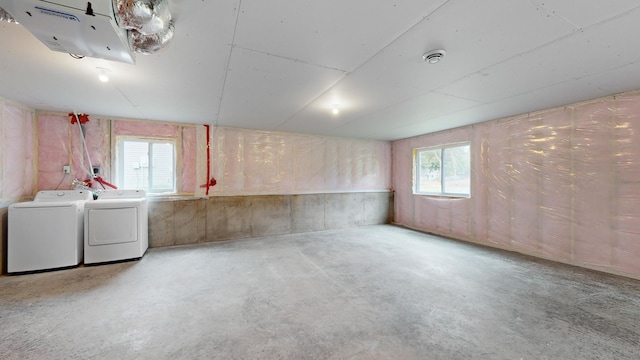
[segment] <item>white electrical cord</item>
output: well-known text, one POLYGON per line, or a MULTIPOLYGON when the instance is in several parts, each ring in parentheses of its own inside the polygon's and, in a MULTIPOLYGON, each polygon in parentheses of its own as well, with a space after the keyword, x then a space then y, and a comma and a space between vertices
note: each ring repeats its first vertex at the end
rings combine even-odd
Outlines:
POLYGON ((96 176, 93 172, 93 167, 91 161, 86 143, 84 134, 80 121, 76 112, 74 112, 74 114, 80 133, 83 145, 87 159, 89 163, 89 169, 91 170, 83 169, 88 173, 90 178, 92 179, 96 176))

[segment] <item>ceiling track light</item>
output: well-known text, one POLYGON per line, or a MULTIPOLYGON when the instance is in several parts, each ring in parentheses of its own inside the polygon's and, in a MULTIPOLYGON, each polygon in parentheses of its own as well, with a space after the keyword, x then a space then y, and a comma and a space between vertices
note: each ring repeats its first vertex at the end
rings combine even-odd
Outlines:
POLYGON ((423 60, 424 61, 430 64, 435 64, 439 62, 443 59, 446 54, 446 50, 432 50, 427 52, 422 56, 423 60))

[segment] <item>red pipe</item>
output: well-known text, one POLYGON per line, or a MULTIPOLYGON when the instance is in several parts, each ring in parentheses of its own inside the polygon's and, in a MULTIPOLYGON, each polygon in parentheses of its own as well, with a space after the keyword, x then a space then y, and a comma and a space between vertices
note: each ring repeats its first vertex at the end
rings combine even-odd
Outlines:
POLYGON ((101 177, 96 175, 95 180, 98 182, 102 184, 110 187, 114 189, 116 189, 118 188, 114 185, 108 182, 101 177))
POLYGON ((206 196, 208 196, 209 195, 210 181, 209 182, 210 176, 210 126, 208 125, 204 125, 206 129, 206 141, 207 147, 206 145, 207 153, 207 177, 206 196))
POLYGON ((208 197, 209 193, 209 190, 211 186, 215 186, 217 182, 216 183, 216 179, 211 177, 211 173, 210 142, 211 144, 210 135, 210 125, 204 125, 206 129, 206 141, 207 147, 206 145, 207 153, 207 183, 204 185, 199 186, 202 188, 206 187, 206 194, 208 197))

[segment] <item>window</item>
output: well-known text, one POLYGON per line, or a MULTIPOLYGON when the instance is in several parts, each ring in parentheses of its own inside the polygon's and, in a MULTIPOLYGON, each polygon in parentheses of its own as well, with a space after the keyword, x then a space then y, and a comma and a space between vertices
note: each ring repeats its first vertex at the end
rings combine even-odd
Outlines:
POLYGON ((126 137, 118 137, 116 159, 117 187, 125 189, 142 189, 150 193, 175 192, 176 188, 175 144, 173 140, 163 139, 134 138, 126 137))
POLYGON ((415 168, 414 191, 417 194, 451 196, 461 196, 468 197, 470 193, 470 143, 456 144, 436 148, 414 149, 415 168))

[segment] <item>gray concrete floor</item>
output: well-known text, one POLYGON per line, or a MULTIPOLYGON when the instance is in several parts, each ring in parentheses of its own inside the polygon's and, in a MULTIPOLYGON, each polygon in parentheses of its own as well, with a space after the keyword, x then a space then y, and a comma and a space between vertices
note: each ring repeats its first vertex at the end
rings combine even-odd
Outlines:
POLYGON ((142 260, 138 261, 0 278, 0 359, 417 359, 638 359, 640 355, 640 282, 439 238, 392 226, 383 225, 150 250, 142 260))

